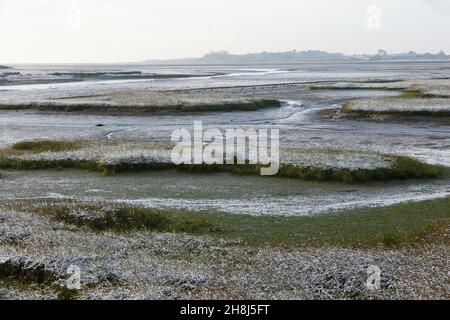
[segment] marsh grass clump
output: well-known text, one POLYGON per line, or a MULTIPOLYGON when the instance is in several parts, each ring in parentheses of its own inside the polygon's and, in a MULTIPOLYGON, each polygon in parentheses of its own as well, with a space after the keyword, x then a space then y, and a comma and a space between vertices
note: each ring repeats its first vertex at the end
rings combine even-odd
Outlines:
POLYGON ((60 300, 66 301, 76 300, 79 298, 79 294, 80 294, 79 290, 74 289, 70 289, 64 286, 57 286, 59 287, 55 287, 55 290, 59 301, 60 300))
POLYGON ((179 108, 183 112, 202 112, 213 111, 211 112, 218 111, 254 111, 258 109, 258 107, 255 103, 249 102, 247 103, 236 103, 220 104, 208 105, 210 104, 198 105, 183 105, 179 108))
POLYGON ((12 258, 0 261, 0 283, 4 286, 8 286, 25 289, 31 288, 46 291, 54 292, 58 300, 74 300, 78 298, 80 293, 79 290, 70 289, 63 285, 65 276, 56 274, 47 268, 44 264, 31 261, 23 257, 16 258, 12 258))
POLYGON ((12 280, 19 281, 23 284, 51 284, 58 279, 53 273, 46 269, 44 265, 40 264, 33 263, 22 258, 12 258, 4 261, 0 261, 0 279, 12 280))
POLYGON ((425 93, 419 90, 413 88, 409 88, 401 91, 401 95, 398 96, 393 98, 402 99, 418 99, 433 98, 433 96, 425 93))
POLYGON ((6 169, 25 170, 34 170, 55 169, 60 170, 70 168, 75 168, 85 170, 97 171, 107 175, 114 173, 108 168, 93 161, 84 160, 64 159, 38 159, 34 160, 28 159, 20 159, 14 158, 0 157, 0 168, 6 169))
POLYGON ((105 207, 93 204, 91 205, 55 205, 42 208, 40 213, 48 216, 55 220, 75 225, 79 227, 87 227, 93 230, 98 231, 110 230, 119 231, 139 230, 143 229, 148 230, 160 230, 166 227, 170 222, 170 217, 166 214, 157 210, 148 210, 141 208, 124 206, 112 207, 109 206, 105 207))
POLYGON ((205 220, 192 217, 188 219, 183 218, 176 214, 171 214, 161 210, 136 206, 100 203, 87 204, 73 203, 68 204, 54 204, 38 208, 36 212, 55 220, 80 227, 86 227, 94 231, 106 231, 125 232, 142 230, 147 231, 174 232, 195 233, 203 231, 213 232, 218 230, 215 226, 205 220))
POLYGON ((83 143, 79 141, 65 141, 43 140, 35 140, 31 141, 23 141, 16 143, 10 147, 10 150, 17 151, 36 153, 47 152, 58 152, 71 151, 79 149, 83 146, 83 143))
POLYGON ((428 178, 436 178, 442 176, 444 173, 444 168, 440 166, 432 165, 428 164, 412 158, 401 156, 396 156, 395 159, 395 166, 394 164, 392 175, 397 177, 401 179, 415 178, 419 179, 428 178))
POLYGON ((263 100, 247 101, 226 103, 218 104, 219 103, 211 104, 185 104, 180 107, 181 111, 186 112, 197 112, 220 111, 255 111, 263 108, 274 107, 280 107, 281 105, 280 101, 276 100, 268 99, 263 100))

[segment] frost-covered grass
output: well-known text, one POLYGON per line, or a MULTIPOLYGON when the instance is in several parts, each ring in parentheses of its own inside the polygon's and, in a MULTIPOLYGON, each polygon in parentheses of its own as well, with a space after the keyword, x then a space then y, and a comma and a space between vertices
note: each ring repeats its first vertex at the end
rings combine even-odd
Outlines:
POLYGON ((365 114, 375 113, 381 113, 379 114, 388 113, 406 114, 417 115, 449 116, 450 116, 450 99, 440 98, 421 98, 417 99, 413 98, 405 98, 401 99, 395 98, 381 98, 377 99, 357 100, 348 102, 342 107, 342 112, 353 112, 365 114))
POLYGON ((277 100, 272 99, 234 95, 213 92, 203 93, 170 92, 148 91, 133 91, 131 92, 118 92, 106 95, 99 95, 75 97, 63 97, 14 105, 0 105, 0 110, 29 109, 44 111, 73 112, 112 113, 142 113, 165 112, 198 112, 221 111, 247 110, 251 111, 269 107, 280 107, 281 103, 277 100))
POLYGON ((327 215, 317 215, 306 217, 256 216, 251 215, 219 213, 206 211, 196 212, 179 210, 170 212, 136 206, 106 202, 61 201, 53 202, 39 202, 31 205, 19 204, 17 208, 80 228, 86 227, 93 231, 110 231, 121 232, 130 231, 179 232, 243 240, 248 244, 259 246, 266 244, 292 244, 314 246, 332 245, 336 246, 375 246, 381 244, 388 247, 409 244, 419 240, 427 240, 426 236, 435 232, 445 231, 450 225, 450 213, 447 209, 450 203, 450 198, 446 198, 413 203, 398 204, 380 208, 363 208, 327 215))
POLYGON ((340 181, 348 183, 375 181, 383 181, 393 179, 424 178, 435 178, 443 175, 443 169, 439 167, 423 163, 417 160, 411 158, 398 156, 391 156, 383 161, 385 163, 390 162, 390 166, 374 166, 374 159, 369 156, 362 156, 358 159, 366 159, 370 162, 364 163, 359 163, 360 169, 356 165, 351 168, 336 167, 338 168, 326 167, 328 168, 309 166, 287 165, 282 166, 278 175, 283 177, 296 178, 306 180, 329 181, 340 181))
POLYGON ((326 169, 337 169, 360 170, 369 170, 381 168, 390 168, 393 166, 394 158, 379 153, 349 150, 343 150, 327 148, 317 148, 315 149, 281 149, 281 161, 284 165, 304 167, 318 167, 326 169))
POLYGON ((203 299, 207 298, 226 299, 238 298, 247 299, 310 299, 355 298, 359 299, 442 298, 449 295, 445 283, 448 276, 448 240, 449 198, 380 208, 360 209, 341 214, 310 217, 263 217, 210 213, 178 212, 177 218, 202 219, 219 227, 217 232, 211 233, 203 228, 197 235, 139 230, 125 232, 95 231, 88 227, 52 219, 53 207, 84 212, 86 208, 94 209, 88 212, 95 215, 97 209, 90 204, 69 202, 43 203, 25 201, 0 204, 0 234, 5 230, 11 234, 20 234, 19 245, 0 242, 0 269, 8 271, 0 275, 0 294, 4 297, 16 298, 20 297, 98 299, 203 299), (58 292, 54 285, 64 285, 71 264, 81 268, 81 290, 74 292, 58 292), (364 285, 367 278, 367 267, 374 264, 383 270, 382 290, 368 291, 364 285), (51 214, 41 214, 41 209, 51 214), (22 236, 24 229, 28 235, 22 236))
POLYGON ((426 94, 441 97, 450 97, 450 78, 445 79, 430 79, 414 81, 411 82, 412 84, 411 88, 418 90, 426 94))
POLYGON ((27 259, 23 257, 17 257, 5 258, 0 256, 0 282, 1 286, 10 290, 13 289, 20 291, 32 287, 39 290, 43 293, 54 297, 61 300, 72 300, 76 299, 78 294, 76 290, 69 289, 59 284, 60 280, 59 276, 53 272, 50 268, 43 263, 27 259))
MULTIPOLYGON (((148 143, 118 142, 80 142, 74 141, 73 144, 84 147, 74 150, 54 152, 46 151, 37 153, 33 152, 15 152, 14 147, 5 149, 0 152, 0 167, 6 168, 27 169, 68 168, 74 167, 77 168, 94 170, 109 173, 121 169, 126 169, 126 167, 131 170, 133 166, 146 166, 167 164, 171 164, 170 154, 171 146, 166 146, 148 143)), ((58 144, 61 142, 54 142, 58 144)))
MULTIPOLYGON (((130 142, 108 141, 106 142, 86 142, 80 143, 74 142, 77 146, 84 145, 78 149, 68 151, 54 152, 46 151, 38 153, 32 152, 11 152, 11 148, 0 150, 0 168, 6 169, 10 168, 19 170, 77 168, 98 171, 108 174, 139 170, 159 170, 172 169, 185 170, 193 172, 225 171, 243 174, 259 174, 262 164, 236 164, 232 165, 222 164, 185 164, 177 165, 172 162, 171 157, 172 146, 139 142, 130 142)), ((440 167, 427 164, 410 158, 371 152, 328 149, 281 149, 280 154, 280 168, 278 176, 305 180, 355 182, 364 182, 374 180, 379 180, 417 178, 430 178, 439 177, 443 171, 440 167)))
POLYGON ((337 82, 329 84, 311 86, 310 90, 363 90, 386 91, 402 91, 402 97, 412 97, 412 93, 416 93, 414 97, 443 97, 441 98, 450 97, 450 79, 411 79, 402 81, 368 82, 337 82))

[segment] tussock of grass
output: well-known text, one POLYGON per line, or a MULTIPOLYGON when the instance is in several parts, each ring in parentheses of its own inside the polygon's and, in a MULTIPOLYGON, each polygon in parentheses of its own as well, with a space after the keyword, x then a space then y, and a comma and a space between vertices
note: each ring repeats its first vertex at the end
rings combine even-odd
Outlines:
POLYGON ((141 230, 151 231, 170 232, 195 233, 204 231, 213 232, 217 230, 216 226, 211 223, 199 218, 194 217, 186 218, 180 217, 161 210, 125 205, 114 205, 98 203, 88 204, 82 204, 73 203, 69 204, 56 204, 42 207, 37 209, 37 213, 49 217, 54 220, 70 224, 80 227, 86 227, 95 231, 108 231, 123 232, 141 230))
POLYGON ((49 284, 57 280, 55 276, 42 265, 35 265, 27 264, 26 261, 19 261, 7 260, 0 263, 0 279, 15 279, 19 278, 22 283, 27 284, 49 284))
POLYGON ((423 178, 433 178, 442 176, 444 173, 444 168, 439 166, 432 165, 424 163, 415 159, 410 158, 402 156, 397 156, 395 161, 395 165, 391 174, 396 177, 401 179, 414 178, 422 179, 423 178))
POLYGON ((232 103, 216 104, 208 105, 210 104, 198 105, 185 105, 181 106, 181 111, 186 112, 196 112, 219 111, 253 111, 264 108, 271 107, 280 107, 281 103, 277 100, 255 100, 257 101, 246 102, 232 103))
POLYGON ((50 290, 55 292, 59 300, 75 300, 78 296, 78 291, 57 284, 61 279, 46 268, 41 264, 32 263, 24 259, 10 259, 5 261, 0 262, 0 284, 3 286, 8 287, 7 286, 26 289, 32 286, 35 289, 50 290))

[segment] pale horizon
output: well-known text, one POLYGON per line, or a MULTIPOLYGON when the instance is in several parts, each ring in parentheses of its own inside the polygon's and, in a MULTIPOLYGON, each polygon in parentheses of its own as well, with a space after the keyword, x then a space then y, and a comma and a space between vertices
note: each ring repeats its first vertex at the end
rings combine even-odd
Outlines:
POLYGON ((158 0, 150 2, 141 0, 124 1, 120 0, 35 0, 0 0, 0 40, 2 44, 0 64, 45 63, 123 63, 149 60, 191 58, 200 57, 209 52, 225 50, 235 54, 256 53, 264 51, 273 52, 315 50, 348 54, 373 54, 380 48, 392 54, 410 51, 435 53, 441 50, 450 53, 450 44, 448 40, 450 33, 450 2, 443 0, 392 0, 344 0, 340 1, 326 0, 305 1, 283 0, 243 1, 231 0, 226 2, 199 0, 192 1, 158 0))

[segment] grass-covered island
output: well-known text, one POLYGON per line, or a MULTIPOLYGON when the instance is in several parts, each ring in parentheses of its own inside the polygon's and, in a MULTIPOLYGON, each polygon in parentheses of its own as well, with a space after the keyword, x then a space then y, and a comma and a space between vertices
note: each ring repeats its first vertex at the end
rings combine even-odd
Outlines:
POLYGON ((95 95, 89 96, 71 96, 35 101, 5 104, 0 104, 0 110, 34 110, 44 112, 65 112, 95 114, 106 114, 119 115, 128 114, 135 115, 175 113, 239 111, 254 111, 265 108, 276 108, 281 106, 281 102, 275 99, 243 96, 235 94, 229 94, 210 92, 190 93, 192 92, 171 92, 143 91, 141 92, 118 92, 110 94, 95 95))
MULTIPOLYGON (((36 140, 19 142, 7 148, 0 149, 0 169, 9 169, 26 170, 76 168, 97 171, 107 174, 116 174, 121 172, 141 170, 163 170, 172 169, 185 170, 191 172, 226 171, 241 174, 259 174, 262 164, 236 164, 232 165, 222 164, 174 164, 171 159, 172 146, 140 142, 102 141, 104 142, 36 140)), ((409 157, 354 150, 320 149, 282 149, 280 156, 280 168, 277 176, 304 180, 353 182, 382 181, 393 179, 424 178, 436 178, 442 175, 444 171, 441 167, 424 163, 409 157)))
POLYGON ((311 86, 311 91, 368 91, 391 92, 399 93, 393 97, 383 97, 358 99, 354 99, 344 102, 336 117, 341 118, 363 118, 375 120, 407 120, 416 119, 424 121, 430 120, 447 123, 450 119, 450 83, 441 80, 392 81, 388 80, 383 82, 339 82, 326 85, 319 85, 311 86))
POLYGON ((354 100, 345 103, 341 110, 344 113, 355 113, 362 116, 369 117, 378 115, 419 116, 446 117, 450 117, 450 99, 444 98, 406 98, 402 99, 396 98, 383 98, 381 99, 354 100))

